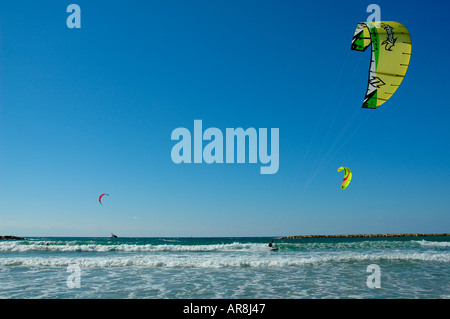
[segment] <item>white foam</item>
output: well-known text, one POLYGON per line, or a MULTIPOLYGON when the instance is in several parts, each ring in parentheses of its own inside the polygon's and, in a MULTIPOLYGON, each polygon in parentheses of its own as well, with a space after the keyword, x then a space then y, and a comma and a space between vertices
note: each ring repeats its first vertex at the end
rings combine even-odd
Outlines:
POLYGON ((415 242, 420 244, 421 246, 426 247, 450 247, 450 242, 445 241, 441 242, 435 241, 430 241, 423 240, 419 241, 415 241, 415 242))
POLYGON ((249 251, 267 251, 267 244, 247 243, 218 244, 212 245, 175 245, 171 244, 157 245, 147 244, 143 245, 131 244, 81 244, 65 243, 67 244, 52 243, 48 245, 46 242, 33 242, 28 244, 24 244, 19 242, 4 242, 0 244, 0 252, 27 252, 40 251, 63 252, 109 252, 113 251, 124 252, 192 252, 223 251, 240 251, 244 250, 249 251))
MULTIPOLYGON (((41 252, 45 251, 54 252, 153 252, 184 252, 243 251, 262 252, 267 250, 267 244, 263 243, 242 243, 236 242, 229 244, 179 245, 174 242, 160 245, 150 244, 131 244, 99 243, 94 241, 86 243, 59 241, 5 241, 0 243, 0 252, 41 252)), ((367 250, 382 250, 386 249, 415 247, 419 245, 423 247, 450 247, 450 242, 441 242, 421 240, 422 241, 369 241, 347 242, 326 242, 280 243, 280 249, 311 251, 328 251, 333 250, 348 251, 356 249, 367 250)), ((168 242, 171 240, 164 240, 168 242)))
POLYGON ((37 257, 20 257, 0 258, 0 266, 50 267, 66 267, 70 264, 76 263, 81 267, 98 267, 102 268, 115 267, 153 267, 172 268, 176 267, 195 268, 222 268, 287 267, 303 266, 334 262, 350 262, 377 261, 384 260, 446 262, 450 262, 450 253, 397 252, 366 254, 360 254, 353 252, 348 252, 329 254, 322 253, 309 255, 305 253, 292 255, 258 253, 254 254, 242 253, 221 253, 209 252, 204 254, 154 254, 124 255, 85 257, 37 257))

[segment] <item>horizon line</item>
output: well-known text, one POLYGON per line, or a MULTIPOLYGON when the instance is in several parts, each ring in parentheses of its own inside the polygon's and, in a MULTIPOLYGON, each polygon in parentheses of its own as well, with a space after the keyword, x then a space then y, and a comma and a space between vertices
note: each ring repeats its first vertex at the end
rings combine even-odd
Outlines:
MULTIPOLYGON (((424 237, 428 236, 441 237, 450 236, 450 233, 395 233, 391 234, 387 233, 382 234, 378 233, 379 234, 345 234, 323 235, 306 235, 278 236, 207 236, 138 236, 118 236, 118 238, 263 238, 286 239, 297 239, 320 238, 365 238, 388 237, 424 237)), ((56 237, 89 238, 108 238, 115 239, 108 236, 27 236, 23 237, 19 236, 5 235, 4 236, 0 235, 0 240, 23 240, 27 238, 38 237, 56 237)))

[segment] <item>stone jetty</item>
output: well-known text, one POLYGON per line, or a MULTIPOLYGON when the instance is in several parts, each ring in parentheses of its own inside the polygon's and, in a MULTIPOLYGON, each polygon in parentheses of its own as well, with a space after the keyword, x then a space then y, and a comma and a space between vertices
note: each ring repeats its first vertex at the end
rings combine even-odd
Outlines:
POLYGON ((281 237, 281 239, 292 239, 315 238, 361 238, 368 237, 366 238, 383 237, 413 237, 436 236, 450 236, 450 233, 436 233, 432 234, 420 233, 409 233, 404 234, 360 234, 338 235, 305 235, 291 236, 281 237))
POLYGON ((25 238, 14 236, 0 236, 0 240, 24 240, 25 238))

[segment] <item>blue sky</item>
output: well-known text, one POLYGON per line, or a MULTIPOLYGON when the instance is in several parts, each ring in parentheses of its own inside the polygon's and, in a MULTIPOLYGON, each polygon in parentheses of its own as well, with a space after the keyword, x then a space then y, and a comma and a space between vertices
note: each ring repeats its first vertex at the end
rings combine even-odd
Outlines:
POLYGON ((328 1, 305 3, 301 1, 197 1, 165 0, 161 1, 41 1, 37 2, 3 1, 0 5, 0 234, 23 236, 107 236, 111 231, 121 236, 275 236, 279 235, 435 232, 450 232, 450 139, 448 85, 450 44, 443 37, 450 5, 443 1, 328 1), (195 119, 202 120, 203 128, 279 128, 280 166, 276 175, 260 175, 260 164, 174 164, 171 159, 171 132, 179 126, 192 130, 195 119), (351 52, 350 45, 356 24, 367 20, 366 8, 373 2, 381 7, 381 20, 402 22, 410 32, 413 45, 411 63, 403 83, 391 99, 376 110, 360 109, 368 81, 369 52, 351 52), (73 2, 81 7, 81 29, 68 29, 66 7, 73 2), (352 182, 346 190, 339 189, 343 174, 336 171, 339 166, 351 167, 353 174, 352 182), (96 198, 102 193, 110 194, 100 206, 96 198), (343 129, 351 115, 357 115, 350 127, 343 129))

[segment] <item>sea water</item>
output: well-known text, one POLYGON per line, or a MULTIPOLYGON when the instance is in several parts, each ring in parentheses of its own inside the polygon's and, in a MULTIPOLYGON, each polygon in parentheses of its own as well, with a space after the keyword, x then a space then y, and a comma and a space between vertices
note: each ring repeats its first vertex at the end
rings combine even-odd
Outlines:
POLYGON ((377 299, 396 298, 450 298, 450 237, 354 238, 299 239, 253 238, 88 238, 36 237, 12 241, 0 241, 0 298, 23 299, 33 298, 118 299, 136 299, 140 298, 163 299, 216 299, 220 298, 239 299, 286 299, 347 298, 377 299), (271 251, 268 246, 269 241, 273 239, 278 251, 271 251), (373 285, 375 275, 378 285, 373 285))

